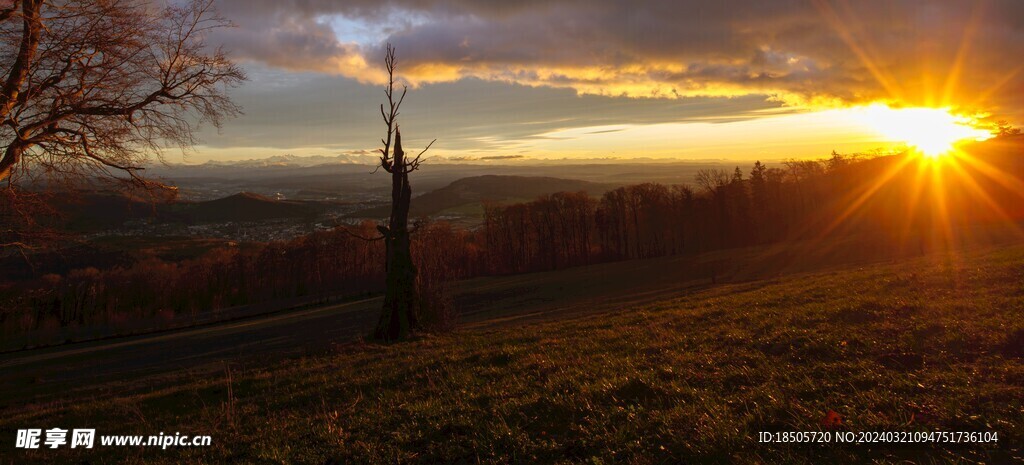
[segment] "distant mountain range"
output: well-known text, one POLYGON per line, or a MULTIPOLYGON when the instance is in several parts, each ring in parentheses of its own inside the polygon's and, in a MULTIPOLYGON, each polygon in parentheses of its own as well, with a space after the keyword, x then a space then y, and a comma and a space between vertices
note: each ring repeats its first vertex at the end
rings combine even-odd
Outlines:
POLYGON ((309 167, 313 166, 342 164, 349 165, 377 165, 379 156, 369 151, 358 151, 331 156, 319 155, 303 156, 288 154, 273 156, 266 158, 229 161, 209 161, 199 166, 227 166, 250 167, 309 167))
MULTIPOLYGON (((729 164, 729 160, 694 160, 639 157, 622 158, 616 157, 588 158, 537 158, 521 155, 461 156, 434 155, 430 157, 430 164, 499 166, 503 165, 522 166, 596 165, 679 164, 729 164)), ((379 163, 379 153, 371 150, 358 150, 334 155, 303 155, 285 154, 253 159, 217 161, 212 160, 201 164, 191 164, 173 163, 168 166, 175 169, 188 168, 215 168, 224 167, 269 168, 282 167, 297 168, 327 165, 352 165, 375 166, 379 163)), ((163 167, 153 166, 158 169, 163 167)))

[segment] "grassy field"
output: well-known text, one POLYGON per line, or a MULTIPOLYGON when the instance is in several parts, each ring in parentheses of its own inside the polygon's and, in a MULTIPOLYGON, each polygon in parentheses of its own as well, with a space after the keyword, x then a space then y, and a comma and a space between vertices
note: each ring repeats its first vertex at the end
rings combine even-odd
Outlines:
POLYGON ((2 463, 312 463, 479 463, 531 462, 584 463, 827 463, 911 461, 915 463, 1015 463, 1024 458, 1024 247, 1018 246, 959 254, 942 254, 885 264, 712 287, 687 296, 593 316, 484 331, 467 331, 390 346, 346 343, 331 351, 268 364, 253 362, 230 366, 213 375, 182 374, 132 391, 111 391, 96 399, 27 406, 0 419, 2 463), (12 450, 14 429, 95 427, 98 434, 212 434, 212 448, 97 448, 83 454, 70 450, 12 450), (787 445, 758 443, 758 431, 981 431, 998 433, 998 443, 983 445, 787 445))

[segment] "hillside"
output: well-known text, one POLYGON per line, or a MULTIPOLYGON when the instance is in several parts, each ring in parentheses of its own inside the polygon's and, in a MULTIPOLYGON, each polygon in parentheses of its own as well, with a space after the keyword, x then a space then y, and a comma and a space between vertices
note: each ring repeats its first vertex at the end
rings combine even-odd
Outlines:
MULTIPOLYGON (((1020 311, 1024 245, 963 253, 933 255, 915 259, 706 288, 678 298, 625 307, 601 315, 430 337, 392 347, 351 343, 325 353, 276 362, 259 361, 204 376, 150 379, 135 390, 88 401, 23 409, 0 420, 0 428, 10 430, 23 425, 89 425, 106 434, 152 434, 154 429, 214 435, 212 448, 173 448, 146 457, 151 463, 279 462, 284 463, 500 463, 504 461, 606 463, 849 463, 853 462, 1012 463, 1024 453, 1024 331, 1020 311), (998 443, 887 446, 875 444, 797 446, 758 443, 759 431, 964 431, 996 433, 998 443)), ((83 451, 67 449, 18 452, 25 461, 79 461, 83 451)), ((116 458, 122 449, 90 450, 89 461, 116 458)))
POLYGON ((243 192, 219 199, 200 202, 170 202, 136 198, 121 193, 87 192, 64 198, 58 197, 54 204, 65 227, 75 231, 85 232, 115 229, 130 221, 141 220, 168 223, 183 224, 261 221, 284 218, 310 218, 319 213, 323 207, 321 203, 313 201, 283 201, 248 192, 243 192))
POLYGON ((193 203, 187 203, 175 205, 175 210, 190 220, 197 223, 210 222, 227 222, 260 221, 281 218, 300 218, 314 216, 318 211, 308 203, 293 201, 285 201, 277 200, 249 192, 243 192, 216 200, 193 203))
POLYGON ((181 217, 166 209, 166 204, 152 199, 138 198, 125 193, 115 192, 97 191, 93 192, 75 192, 71 194, 55 196, 51 205, 58 213, 59 221, 69 230, 78 232, 95 231, 116 227, 134 219, 152 219, 160 221, 182 221, 181 217))
MULTIPOLYGON (((447 212, 472 213, 481 214, 483 202, 515 202, 532 200, 540 196, 560 192, 570 192, 585 191, 592 195, 599 195, 611 189, 611 185, 579 180, 548 177, 528 176, 484 175, 464 178, 455 181, 445 187, 428 192, 412 199, 410 213, 413 217, 443 214, 447 212)), ((380 218, 387 217, 390 211, 390 205, 354 212, 348 216, 355 218, 380 218)))

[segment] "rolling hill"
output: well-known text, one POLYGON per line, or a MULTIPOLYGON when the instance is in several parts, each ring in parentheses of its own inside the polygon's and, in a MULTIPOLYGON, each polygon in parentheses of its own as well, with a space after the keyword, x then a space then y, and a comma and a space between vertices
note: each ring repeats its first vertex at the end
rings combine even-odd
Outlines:
POLYGON ((145 220, 163 223, 190 224, 237 222, 253 222, 289 218, 297 219, 312 218, 322 211, 324 206, 323 202, 278 200, 249 192, 243 192, 219 199, 199 202, 167 202, 142 199, 119 193, 105 192, 84 192, 58 199, 53 205, 60 214, 61 220, 66 227, 74 231, 89 232, 115 229, 130 221, 145 220))
MULTIPOLYGON (((447 213, 470 214, 481 215, 484 202, 509 202, 530 201, 540 196, 560 192, 570 192, 585 191, 592 195, 599 195, 613 188, 614 185, 579 180, 550 177, 493 175, 484 175, 459 179, 444 187, 413 198, 410 213, 412 217, 439 215, 447 213)), ((390 205, 353 212, 349 217, 356 218, 380 218, 387 217, 390 211, 390 205)))
POLYGON ((108 191, 86 191, 58 195, 51 201, 51 205, 58 214, 58 221, 69 230, 77 232, 94 232, 117 227, 131 220, 148 219, 165 222, 179 222, 185 220, 168 208, 166 203, 140 198, 124 193, 108 191))
POLYGON ((264 221, 270 219, 311 217, 317 215, 317 209, 308 202, 275 200, 261 195, 249 192, 242 192, 224 198, 202 202, 178 204, 171 206, 184 217, 191 221, 196 223, 264 221))

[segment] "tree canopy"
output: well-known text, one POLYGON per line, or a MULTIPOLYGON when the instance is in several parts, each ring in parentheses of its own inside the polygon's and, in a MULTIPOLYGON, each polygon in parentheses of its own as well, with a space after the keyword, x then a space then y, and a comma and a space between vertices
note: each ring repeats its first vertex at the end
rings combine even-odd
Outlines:
POLYGON ((245 80, 245 74, 218 48, 210 48, 205 39, 209 31, 230 25, 213 7, 213 0, 193 0, 160 8, 145 0, 13 0, 0 7, 0 66, 5 72, 0 91, 0 179, 13 183, 12 176, 30 171, 65 180, 97 175, 146 184, 140 173, 144 161, 161 157, 163 149, 176 146, 186 148, 196 144, 195 132, 202 123, 219 126, 223 118, 238 114, 240 110, 228 97, 227 89, 245 80))

